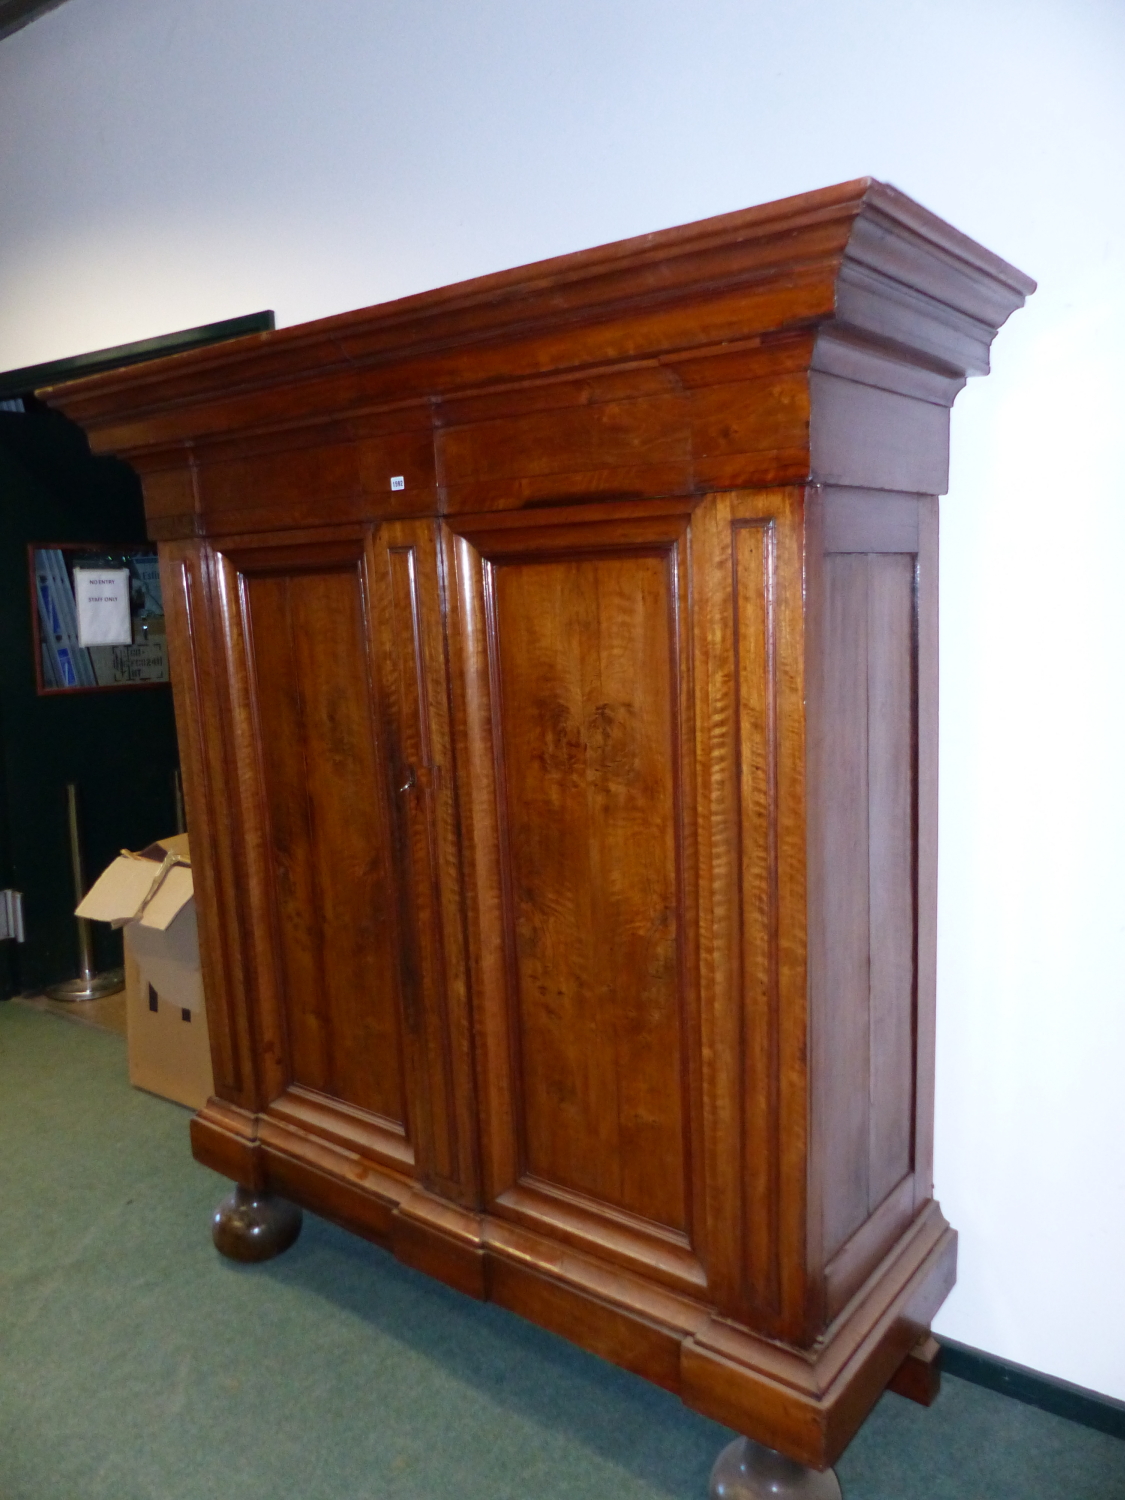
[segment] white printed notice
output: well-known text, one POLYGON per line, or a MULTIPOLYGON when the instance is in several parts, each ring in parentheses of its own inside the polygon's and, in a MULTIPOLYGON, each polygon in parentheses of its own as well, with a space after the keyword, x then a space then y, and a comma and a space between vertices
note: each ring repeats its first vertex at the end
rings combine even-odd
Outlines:
POLYGON ((130 601, 130 575, 128 569, 75 567, 73 573, 77 608, 79 644, 84 647, 108 645, 128 645, 132 643, 132 623, 130 601))

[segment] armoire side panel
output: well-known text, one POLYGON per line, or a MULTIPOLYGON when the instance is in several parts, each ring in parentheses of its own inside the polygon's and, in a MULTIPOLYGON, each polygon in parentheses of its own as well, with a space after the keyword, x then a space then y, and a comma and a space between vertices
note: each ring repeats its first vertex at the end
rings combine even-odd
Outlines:
POLYGON ((258 745, 268 818, 268 838, 291 1080, 399 1124, 405 1121, 397 965, 386 957, 398 952, 386 822, 380 803, 382 782, 376 751, 360 566, 305 571, 295 556, 292 570, 243 573, 242 600, 247 621, 258 745))
POLYGON ((674 585, 666 556, 605 556, 505 562, 493 573, 493 628, 499 680, 500 744, 503 758, 524 1166, 528 1174, 677 1230, 687 1228, 683 1102, 677 856, 677 773, 674 585))
POLYGON ((871 1037, 869 1155, 869 1208, 873 1211, 912 1169, 914 1082, 914 1023, 916 955, 916 820, 915 557, 908 554, 878 554, 868 557, 868 698, 871 1037))
POLYGON ((823 822, 824 935, 830 1003, 824 1010, 822 1105, 824 1113, 824 1241, 829 1259, 886 1203, 887 1232, 898 1232, 910 1195, 897 1199, 913 1167, 914 1148, 917 854, 917 734, 915 554, 868 551, 829 554, 823 558, 824 643, 821 765, 830 787, 830 811, 823 822))
POLYGON ((824 1070, 821 1083, 825 1122, 824 1217, 825 1253, 831 1256, 865 1220, 868 1214, 869 1104, 866 1090, 856 1089, 854 1079, 867 1076, 870 1052, 869 898, 867 694, 867 558, 860 553, 824 558, 824 597, 825 641, 823 727, 823 774, 829 779, 828 812, 823 830, 825 870, 829 872, 823 897, 823 941, 828 958, 830 995, 824 1010, 824 1070))

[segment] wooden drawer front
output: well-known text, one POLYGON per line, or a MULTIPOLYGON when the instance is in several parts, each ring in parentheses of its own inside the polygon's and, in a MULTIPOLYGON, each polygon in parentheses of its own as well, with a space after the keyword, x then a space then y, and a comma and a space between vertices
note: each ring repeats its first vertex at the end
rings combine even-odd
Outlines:
POLYGON ((346 1102, 404 1129, 406 1116, 401 1029, 400 946, 383 767, 380 763, 367 623, 370 611, 362 540, 325 547, 316 545, 238 550, 226 558, 236 569, 256 757, 264 806, 264 875, 273 924, 273 946, 287 1080, 346 1102))

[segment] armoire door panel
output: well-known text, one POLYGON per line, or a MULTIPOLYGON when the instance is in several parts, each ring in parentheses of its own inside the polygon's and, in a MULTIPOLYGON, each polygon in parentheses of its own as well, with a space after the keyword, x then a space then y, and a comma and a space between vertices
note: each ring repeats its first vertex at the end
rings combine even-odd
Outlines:
POLYGON ((607 556, 502 564, 493 571, 493 643, 499 671, 500 744, 505 774, 505 803, 524 1164, 529 1173, 678 1229, 686 1223, 676 852, 674 621, 666 558, 607 556))
POLYGON ((375 717, 368 647, 366 592, 359 549, 353 545, 350 563, 303 558, 298 547, 286 558, 261 558, 267 571, 257 572, 252 555, 240 557, 242 610, 249 653, 255 727, 265 801, 288 1067, 292 1081, 399 1124, 405 1122, 395 892, 374 727, 375 717))
POLYGON ((702 1274, 691 1248, 694 1217, 691 1114, 694 1084, 691 1027, 694 963, 685 911, 694 856, 684 792, 690 671, 686 663, 686 513, 637 520, 625 507, 490 521, 467 519, 463 525, 481 560, 474 578, 487 660, 500 903, 506 947, 505 994, 483 996, 487 1031, 504 1037, 490 1061, 491 1108, 512 1134, 490 1171, 497 1207, 527 1221, 552 1222, 570 1238, 588 1236, 606 1249, 649 1234, 683 1259, 683 1277, 697 1283, 702 1274))

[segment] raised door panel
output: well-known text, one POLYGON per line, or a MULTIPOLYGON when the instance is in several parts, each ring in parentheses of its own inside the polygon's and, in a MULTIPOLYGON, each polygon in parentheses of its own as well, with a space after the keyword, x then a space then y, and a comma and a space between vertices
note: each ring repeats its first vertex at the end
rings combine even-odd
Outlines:
POLYGON ((264 1062, 258 1105, 284 1121, 462 1198, 473 1193, 472 1093, 468 1051, 437 556, 432 522, 406 522, 371 531, 232 539, 216 552, 232 711, 229 733, 238 789, 239 842, 246 872, 246 999, 264 1062), (460 1029, 460 1044, 448 1034, 452 1015, 460 1029))
POLYGON ((507 822, 519 1074, 523 1087, 523 1150, 526 1173, 678 1230, 686 1227, 679 962, 682 939, 677 919, 675 679, 670 668, 674 620, 665 558, 609 555, 502 565, 494 571, 492 595, 507 822))
POLYGON ((466 821, 473 861, 478 942, 480 974, 479 999, 489 1126, 485 1133, 491 1210, 697 1290, 706 1281, 698 1256, 696 1137, 700 1112, 689 643, 687 615, 687 506, 667 515, 636 514, 627 506, 456 522, 459 615, 453 634, 462 653, 469 798, 466 821))
POLYGON ((369 607, 361 541, 325 550, 314 546, 228 553, 238 569, 240 605, 265 816, 266 853, 287 1081, 353 1106, 403 1132, 406 1126, 397 901, 368 642, 369 607))

